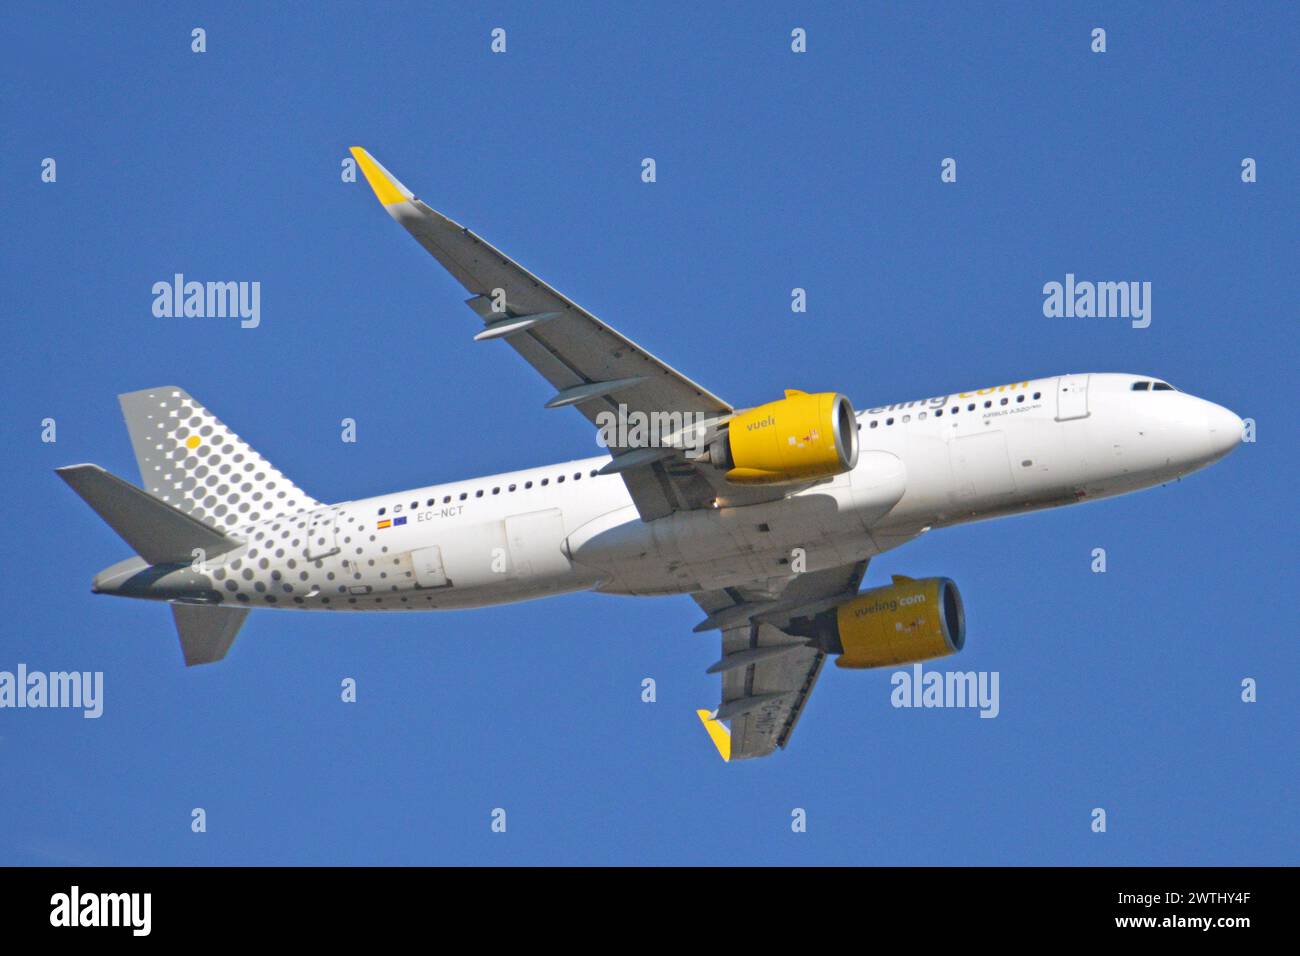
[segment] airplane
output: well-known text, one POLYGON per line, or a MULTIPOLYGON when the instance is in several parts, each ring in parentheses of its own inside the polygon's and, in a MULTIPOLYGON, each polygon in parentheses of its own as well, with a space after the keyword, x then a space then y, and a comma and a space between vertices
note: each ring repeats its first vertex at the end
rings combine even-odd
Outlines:
POLYGON ((1230 411, 1148 374, 1090 373, 1031 379, 856 411, 844 394, 793 390, 759 406, 737 409, 635 344, 471 232, 427 206, 362 148, 350 150, 379 202, 471 294, 467 303, 482 322, 474 340, 511 346, 556 389, 545 407, 574 407, 597 427, 608 454, 328 505, 307 495, 178 385, 155 387, 119 396, 144 488, 88 463, 56 470, 137 554, 96 574, 93 593, 166 602, 171 608, 187 666, 224 659, 251 608, 323 611, 444 610, 502 604, 585 590, 617 595, 691 595, 705 615, 694 631, 719 631, 720 703, 696 712, 724 761, 757 758, 786 747, 827 657, 848 669, 929 661, 962 650, 967 629, 960 593, 951 579, 893 577, 889 584, 860 591, 869 560, 939 528, 1119 495, 1170 482, 1219 461, 1242 440, 1243 421, 1230 411))

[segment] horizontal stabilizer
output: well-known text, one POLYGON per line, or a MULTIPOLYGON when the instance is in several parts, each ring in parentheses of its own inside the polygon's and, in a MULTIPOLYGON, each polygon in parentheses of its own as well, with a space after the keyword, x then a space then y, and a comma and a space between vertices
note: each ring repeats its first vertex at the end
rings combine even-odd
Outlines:
POLYGON ((228 536, 93 464, 80 464, 56 469, 56 473, 138 554, 152 565, 190 563, 194 560, 194 549, 202 549, 207 559, 241 546, 242 541, 228 536))
POLYGON ((180 604, 173 603, 172 610, 187 667, 224 659, 248 613, 249 608, 180 604))

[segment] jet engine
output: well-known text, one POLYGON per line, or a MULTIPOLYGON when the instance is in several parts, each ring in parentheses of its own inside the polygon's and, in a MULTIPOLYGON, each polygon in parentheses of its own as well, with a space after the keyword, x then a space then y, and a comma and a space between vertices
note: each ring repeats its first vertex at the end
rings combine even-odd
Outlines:
POLYGON ((794 483, 843 474, 855 466, 858 455, 857 423, 852 405, 845 396, 832 392, 812 394, 787 389, 784 399, 739 412, 727 422, 725 430, 707 449, 704 458, 723 471, 728 482, 745 485, 794 483))
POLYGON ((865 591, 833 608, 808 617, 793 619, 785 629, 789 634, 811 638, 810 643, 827 654, 837 655, 836 666, 847 668, 867 668, 919 662, 961 651, 965 638, 964 610, 958 590, 951 579, 940 577, 916 580, 896 575, 890 586, 865 591))

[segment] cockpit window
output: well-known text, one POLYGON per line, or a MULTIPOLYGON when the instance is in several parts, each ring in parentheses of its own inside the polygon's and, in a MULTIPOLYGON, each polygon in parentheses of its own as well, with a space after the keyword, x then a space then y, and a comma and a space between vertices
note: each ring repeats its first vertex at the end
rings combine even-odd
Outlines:
POLYGON ((1177 390, 1172 386, 1163 382, 1154 382, 1152 388, 1153 391, 1164 390, 1177 390))
POLYGON ((1150 387, 1151 383, 1148 381, 1140 381, 1132 383, 1131 390, 1138 391, 1147 391, 1150 387))

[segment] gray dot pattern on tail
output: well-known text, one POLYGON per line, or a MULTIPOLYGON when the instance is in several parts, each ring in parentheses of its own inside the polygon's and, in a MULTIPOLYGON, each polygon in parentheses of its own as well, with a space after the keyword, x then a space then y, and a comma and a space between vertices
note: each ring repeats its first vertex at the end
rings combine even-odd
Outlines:
POLYGON ((193 398, 177 389, 164 389, 137 394, 148 399, 142 438, 136 445, 144 484, 149 492, 197 519, 227 532, 262 520, 299 514, 321 507, 321 503, 309 497, 193 398))

